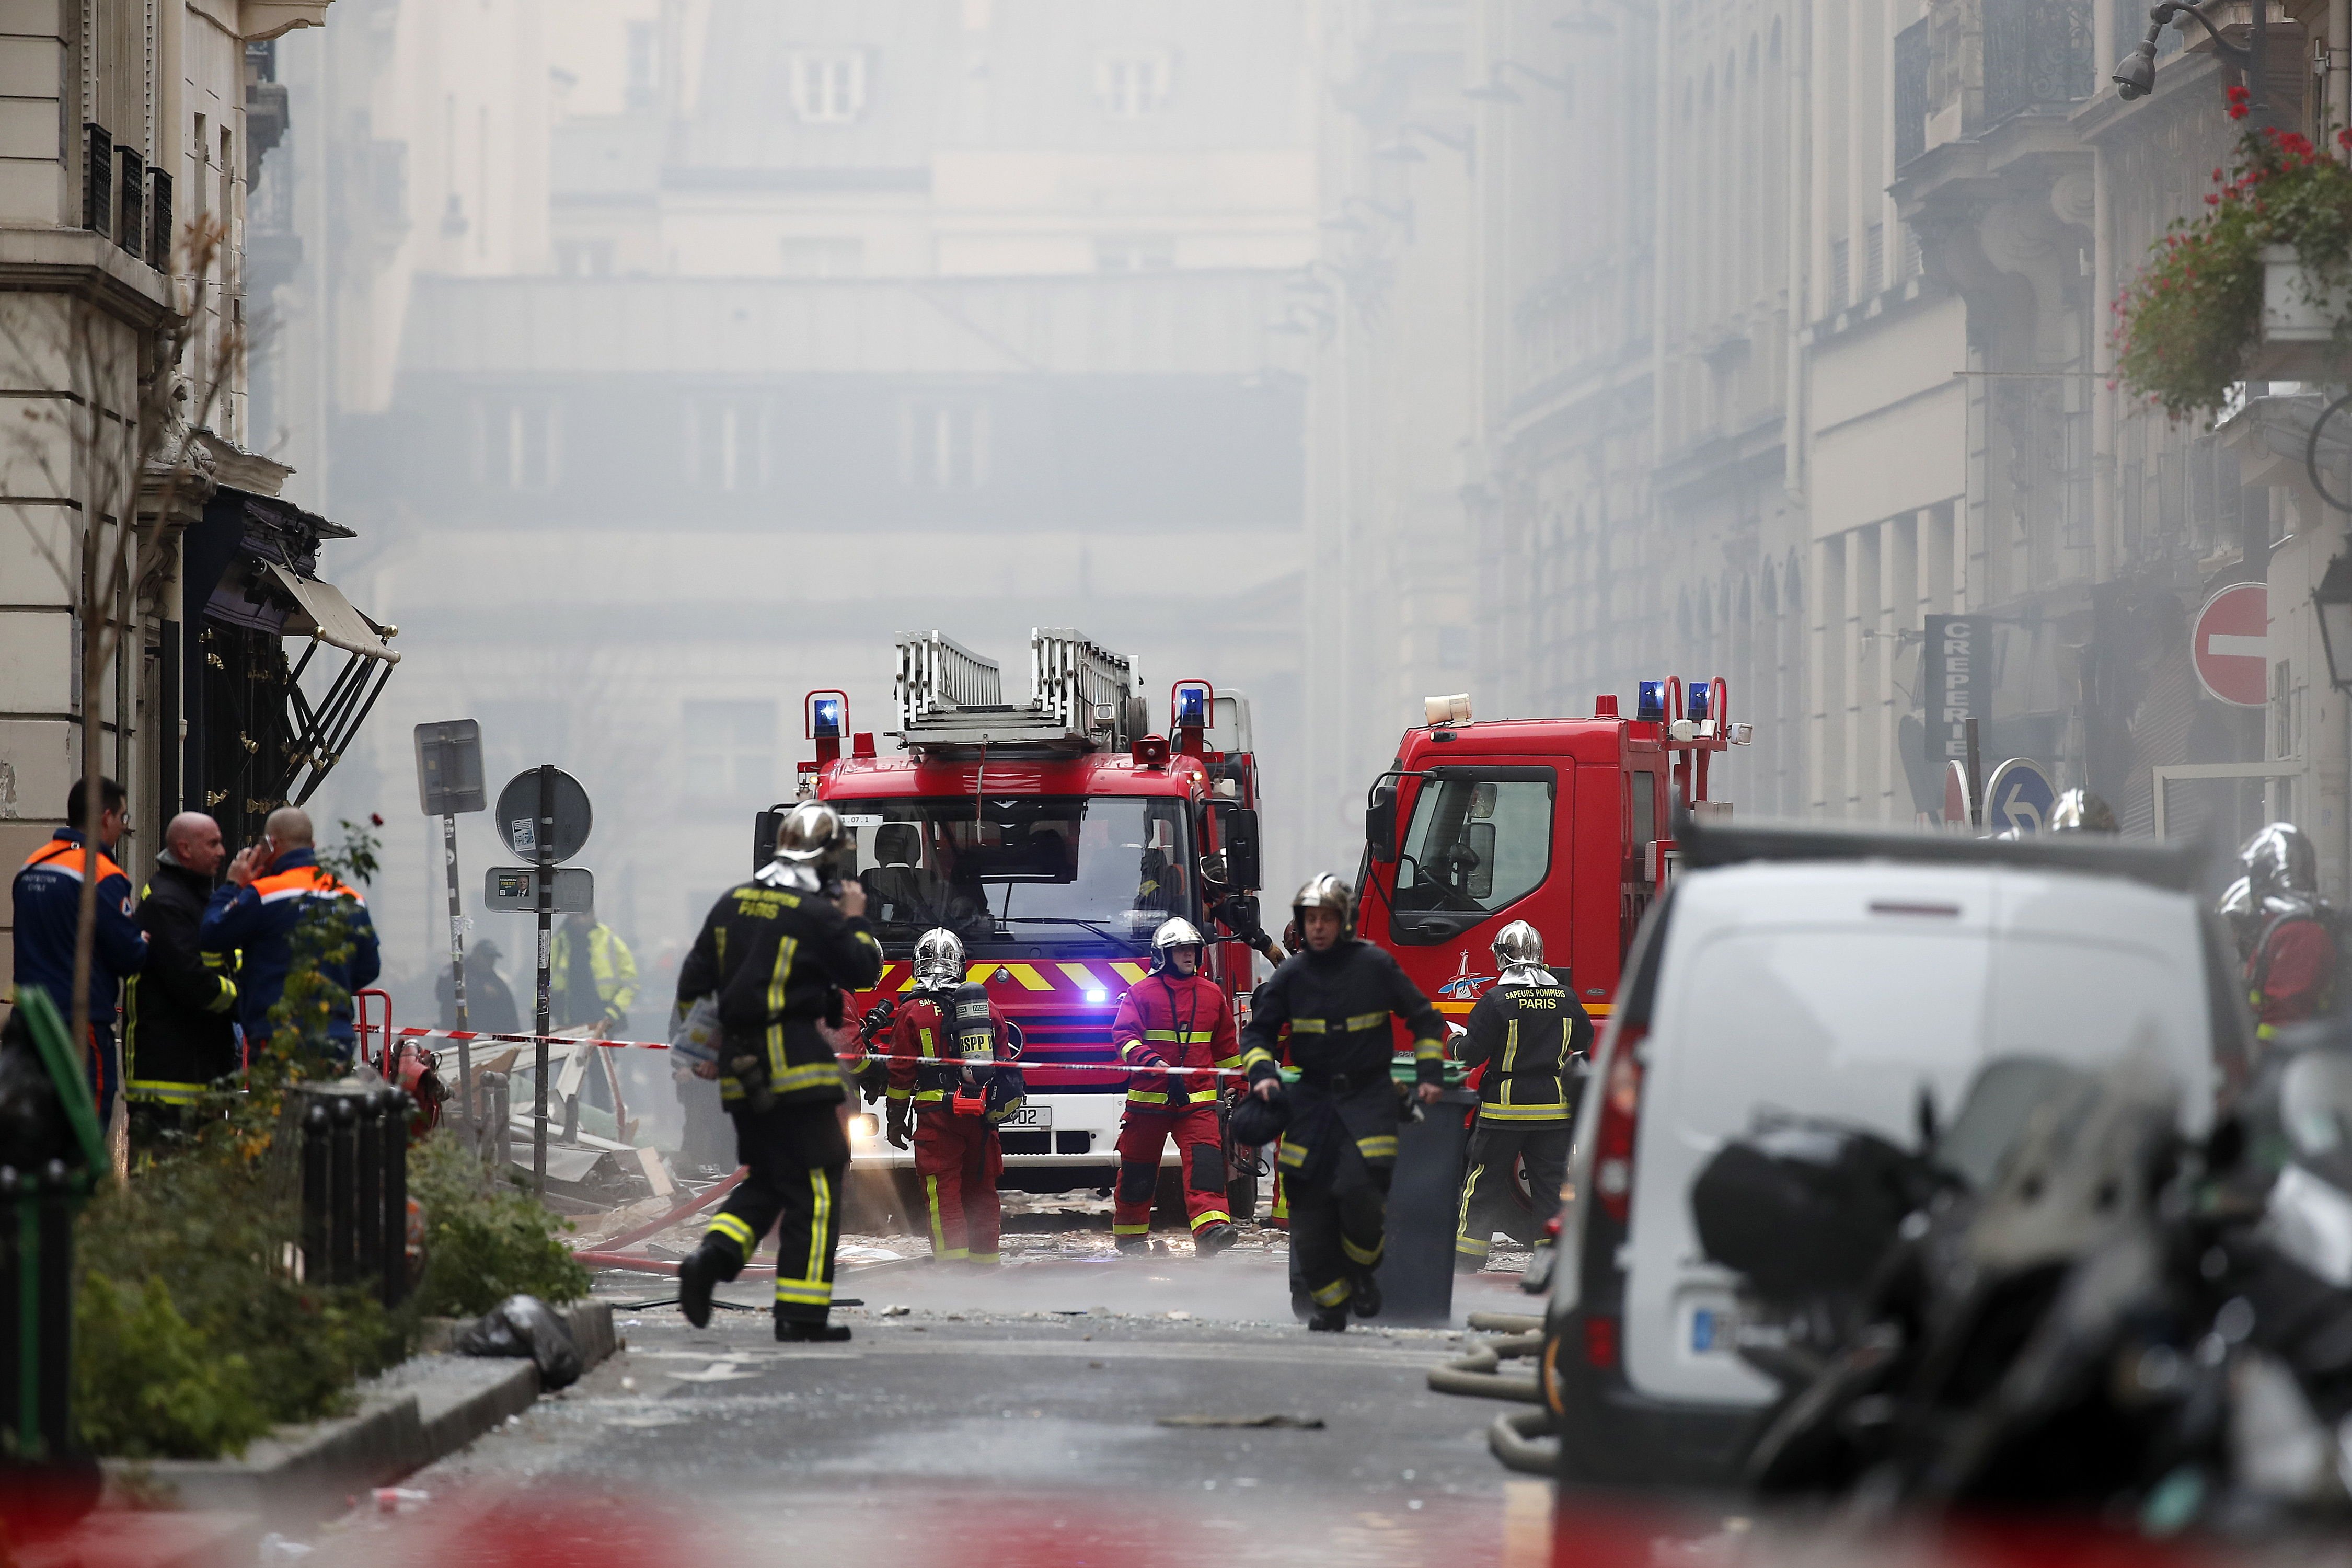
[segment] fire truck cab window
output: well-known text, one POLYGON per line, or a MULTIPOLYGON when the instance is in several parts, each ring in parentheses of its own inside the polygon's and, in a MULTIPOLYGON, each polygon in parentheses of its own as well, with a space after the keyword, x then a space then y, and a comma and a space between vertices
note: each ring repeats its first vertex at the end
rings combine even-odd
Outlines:
POLYGON ((1556 778, 1550 768, 1445 769, 1423 782, 1402 844, 1396 876, 1394 939, 1403 945, 1427 945, 1449 939, 1531 893, 1544 882, 1550 860, 1556 778))
POLYGON ((1144 941, 1171 914, 1195 915, 1189 869, 1195 851, 1183 802, 1136 798, 989 797, 841 801, 845 823, 857 839, 857 874, 868 896, 867 917, 887 947, 906 945, 935 925, 954 931, 966 943, 1144 941))

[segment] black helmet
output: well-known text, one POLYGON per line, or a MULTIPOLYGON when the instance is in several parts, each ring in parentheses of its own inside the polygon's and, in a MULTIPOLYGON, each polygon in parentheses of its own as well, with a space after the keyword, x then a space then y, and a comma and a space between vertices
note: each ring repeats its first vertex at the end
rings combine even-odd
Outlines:
POLYGON ((1228 1122, 1232 1142, 1240 1148, 1257 1148, 1278 1140, 1286 1127, 1289 1112, 1286 1098, 1278 1088, 1271 1100, 1262 1099, 1254 1092, 1244 1095, 1234 1107, 1228 1122))

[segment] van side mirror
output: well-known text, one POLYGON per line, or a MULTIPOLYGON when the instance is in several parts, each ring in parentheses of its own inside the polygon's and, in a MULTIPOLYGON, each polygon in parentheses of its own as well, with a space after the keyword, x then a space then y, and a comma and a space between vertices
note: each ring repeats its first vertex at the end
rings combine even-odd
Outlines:
POLYGON ((1396 860, 1397 802, 1396 787, 1392 780, 1383 779, 1374 785, 1368 798, 1365 834, 1370 858, 1375 863, 1389 864, 1396 860))
POLYGON ((1222 821, 1227 886, 1236 890, 1252 890, 1262 887, 1258 814, 1254 808, 1237 806, 1223 812, 1222 821))

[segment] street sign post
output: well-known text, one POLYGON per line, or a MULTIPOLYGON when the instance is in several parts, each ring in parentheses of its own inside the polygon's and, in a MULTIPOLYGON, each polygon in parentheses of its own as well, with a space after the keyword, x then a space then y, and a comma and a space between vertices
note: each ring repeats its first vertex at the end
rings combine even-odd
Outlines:
POLYGON ((533 1161, 534 1190, 543 1197, 546 1175, 548 1108, 551 916, 555 912, 557 876, 551 874, 557 863, 579 852, 591 830, 593 816, 586 792, 574 778, 550 763, 518 774, 500 791, 495 822, 511 852, 532 862, 543 873, 531 879, 530 908, 537 914, 533 1161))
POLYGON ((2045 832, 2058 795, 2053 782, 2040 763, 2029 758, 2012 758, 2001 763, 1993 773, 1986 786, 1985 824, 1998 832, 2012 829, 2032 833, 2045 832))
MULTIPOLYGON (((415 725, 414 732, 422 813, 441 816, 456 1027, 461 1033, 468 1029, 467 1003, 463 968, 463 924, 455 816, 486 809, 478 722, 465 719, 415 725)), ((457 1042, 461 1121, 468 1136, 478 1138, 468 1045, 462 1039, 457 1042)))
POLYGON ((2200 681, 2208 694, 2223 702, 2241 707, 2263 707, 2267 700, 2269 662, 2267 587, 2263 583, 2238 583, 2220 589, 2206 601, 2192 624, 2191 658, 2200 681))

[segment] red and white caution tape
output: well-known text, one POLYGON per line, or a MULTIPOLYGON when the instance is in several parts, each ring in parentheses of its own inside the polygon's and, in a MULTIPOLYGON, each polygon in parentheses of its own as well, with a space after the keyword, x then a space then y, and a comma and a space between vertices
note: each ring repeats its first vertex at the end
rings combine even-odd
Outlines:
MULTIPOLYGON (((562 1036, 547 1036, 399 1027, 391 1032, 400 1039, 434 1039, 484 1044, 536 1044, 543 1040, 552 1046, 573 1047, 584 1045, 613 1048, 670 1049, 668 1043, 562 1036)), ((1011 1065, 1044 1071, 1110 1073, 1129 1075, 1247 1078, 1244 1070, 1211 1067, 1136 1066, 1026 1059, 1011 1065)), ((854 1067, 875 1059, 928 1066, 961 1067, 967 1065, 961 1058, 894 1057, 879 1051, 862 1056, 842 1053, 838 1059, 854 1067)))

